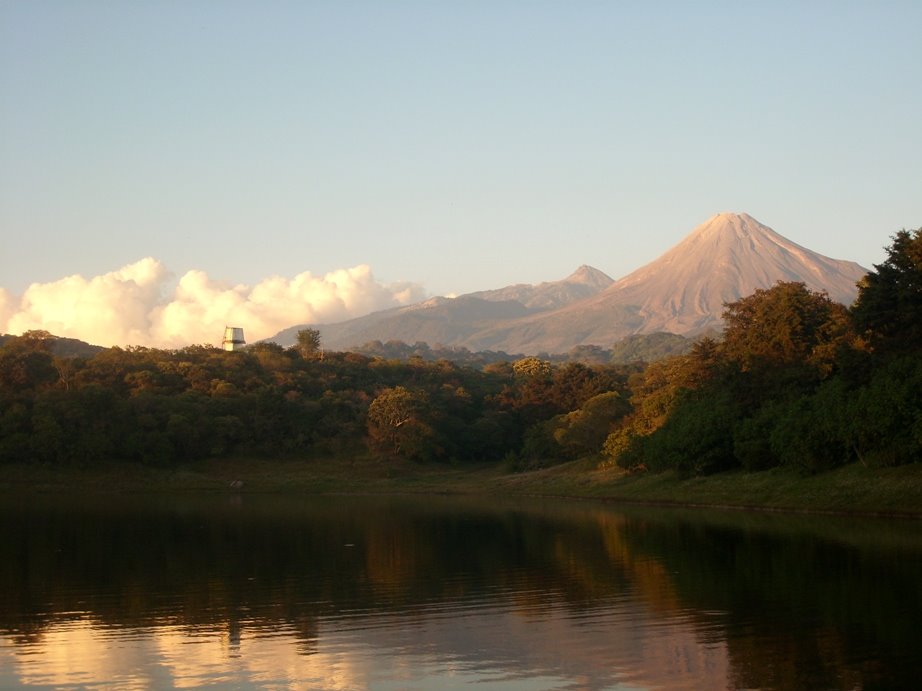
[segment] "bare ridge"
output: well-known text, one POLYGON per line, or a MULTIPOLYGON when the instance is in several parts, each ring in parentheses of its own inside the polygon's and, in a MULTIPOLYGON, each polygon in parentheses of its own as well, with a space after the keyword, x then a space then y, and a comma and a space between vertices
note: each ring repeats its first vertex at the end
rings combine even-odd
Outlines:
MULTIPOLYGON (((857 283, 868 271, 854 262, 831 259, 792 242, 745 213, 720 213, 705 221, 659 258, 616 281, 585 264, 565 279, 533 285, 521 284, 466 295, 452 300, 440 298, 338 324, 319 327, 326 347, 344 350, 372 340, 424 341, 449 346, 463 346, 473 350, 500 350, 512 353, 563 353, 579 345, 598 345, 606 348, 629 335, 666 332, 689 336, 720 327, 724 305, 781 281, 799 281, 841 303, 850 305, 857 295, 857 283)), ((300 327, 293 327, 271 339, 283 344, 300 327)))
POLYGON ((536 285, 518 284, 495 290, 481 291, 469 294, 464 297, 472 297, 492 301, 501 301, 512 300, 520 303, 532 311, 542 311, 560 308, 596 294, 614 283, 613 279, 602 272, 587 265, 582 265, 568 277, 559 281, 545 282, 536 285))
POLYGON ((826 291, 832 299, 850 305, 857 296, 857 282, 868 272, 856 263, 831 259, 796 244, 746 214, 720 213, 700 225, 681 241, 657 259, 615 282, 605 294, 604 298, 635 306, 644 320, 643 332, 666 331, 684 334, 719 324, 724 304, 751 294, 756 290, 770 287, 779 281, 802 281, 812 290, 826 291))
POLYGON ((472 349, 488 348, 513 352, 565 352, 576 345, 598 345, 606 347, 630 335, 666 332, 689 336, 722 327, 724 305, 781 281, 803 281, 810 289, 827 292, 835 301, 850 304, 857 295, 857 282, 868 272, 856 263, 831 259, 796 244, 746 214, 720 213, 697 227, 676 245, 655 260, 620 279, 595 296, 555 311, 494 325, 491 329, 473 335, 463 344, 472 349))

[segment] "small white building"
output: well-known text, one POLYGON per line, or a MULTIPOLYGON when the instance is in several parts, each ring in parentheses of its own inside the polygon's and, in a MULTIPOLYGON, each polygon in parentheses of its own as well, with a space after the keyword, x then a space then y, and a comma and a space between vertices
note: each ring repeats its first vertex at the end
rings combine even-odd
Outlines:
POLYGON ((243 327, 232 327, 226 326, 222 343, 223 349, 227 351, 233 351, 242 349, 246 343, 244 337, 243 327))

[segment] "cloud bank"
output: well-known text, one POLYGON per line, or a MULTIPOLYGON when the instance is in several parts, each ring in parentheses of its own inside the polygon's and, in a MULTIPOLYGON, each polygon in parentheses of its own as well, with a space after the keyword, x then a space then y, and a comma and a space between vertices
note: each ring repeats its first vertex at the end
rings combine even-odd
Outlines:
POLYGON ((0 287, 0 333, 20 334, 34 328, 104 346, 139 345, 171 349, 201 343, 220 344, 225 325, 243 326, 248 342, 272 336, 280 330, 298 324, 333 323, 391 307, 418 302, 426 297, 421 285, 410 283, 382 284, 376 280, 367 264, 333 271, 319 278, 306 271, 292 278, 272 276, 253 286, 233 285, 210 278, 203 270, 189 270, 174 286, 173 276, 160 261, 149 257, 112 272, 88 279, 76 274, 50 283, 32 284, 20 298, 0 287))

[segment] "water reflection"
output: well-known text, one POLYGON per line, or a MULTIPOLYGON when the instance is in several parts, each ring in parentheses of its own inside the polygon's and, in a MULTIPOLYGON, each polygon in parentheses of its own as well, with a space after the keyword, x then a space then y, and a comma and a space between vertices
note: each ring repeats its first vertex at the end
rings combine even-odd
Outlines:
POLYGON ((199 687, 356 689, 457 688, 477 682, 496 689, 723 688, 868 688, 913 682, 920 672, 913 629, 922 609, 918 587, 922 546, 915 524, 611 509, 602 505, 525 503, 485 506, 473 500, 247 497, 234 503, 218 496, 94 502, 53 499, 4 502, 0 515, 0 688, 115 685, 121 688, 199 687))

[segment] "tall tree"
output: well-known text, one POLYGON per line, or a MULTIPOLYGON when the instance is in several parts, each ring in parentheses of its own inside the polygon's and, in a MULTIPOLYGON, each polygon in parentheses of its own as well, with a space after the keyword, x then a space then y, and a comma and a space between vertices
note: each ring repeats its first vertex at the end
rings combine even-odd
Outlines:
POLYGON ((758 290, 749 296, 727 305, 723 316, 725 323, 723 350, 726 357, 746 369, 766 365, 771 366, 808 364, 828 368, 834 359, 837 347, 849 339, 849 325, 847 311, 844 306, 831 300, 825 292, 812 292, 801 282, 779 282, 771 288, 758 290))
POLYGON ((406 458, 412 460, 425 460, 436 452, 433 429, 424 418, 428 399, 422 392, 409 390, 401 385, 383 390, 369 405, 367 420, 369 437, 372 444, 378 451, 394 458, 406 458))
POLYGON ((630 412, 631 407, 627 400, 614 390, 594 396, 579 409, 553 419, 553 437, 562 448, 568 457, 575 458, 581 455, 598 454, 614 426, 626 415, 630 412))
POLYGON ((874 345, 889 350, 896 350, 904 352, 922 347, 922 228, 912 231, 903 230, 894 235, 892 245, 887 248, 888 257, 883 263, 875 266, 859 285, 858 299, 852 309, 852 317, 860 333, 874 345))
POLYGON ((321 351, 321 339, 319 330, 311 328, 298 330, 296 348, 304 358, 313 358, 318 356, 321 351))
POLYGON ((27 331, 21 336, 8 339, 0 349, 0 390, 5 389, 18 392, 48 387, 58 382, 60 376, 54 367, 51 353, 54 337, 46 331, 27 331))

